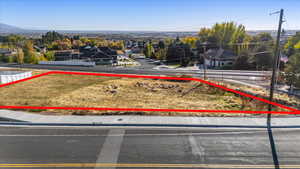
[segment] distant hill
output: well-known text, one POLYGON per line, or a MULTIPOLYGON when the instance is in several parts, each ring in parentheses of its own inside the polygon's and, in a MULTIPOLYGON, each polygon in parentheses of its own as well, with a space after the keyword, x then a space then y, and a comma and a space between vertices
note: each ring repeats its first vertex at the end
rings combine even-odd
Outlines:
POLYGON ((20 33, 28 31, 24 29, 23 29, 13 26, 1 23, 0 24, 0 33, 20 33))
MULTIPOLYGON (((167 37, 176 38, 177 36, 181 37, 192 36, 197 36, 197 32, 195 31, 186 32, 184 31, 179 31, 175 32, 171 31, 167 32, 168 31, 120 31, 102 30, 96 31, 98 30, 91 31, 90 29, 89 31, 85 30, 54 30, 56 31, 63 34, 68 34, 70 35, 75 34, 79 34, 85 36, 89 35, 91 36, 95 36, 100 34, 105 35, 120 35, 138 37, 158 37, 162 38, 167 37)), ((32 37, 39 36, 49 31, 54 31, 52 30, 36 30, 24 29, 6 24, 0 23, 0 35, 14 34, 29 35, 32 37)), ((246 32, 250 35, 256 35, 262 32, 267 32, 271 34, 274 38, 276 35, 276 31, 274 30, 247 30, 246 32)), ((295 34, 298 30, 286 30, 286 36, 291 36, 295 34)))

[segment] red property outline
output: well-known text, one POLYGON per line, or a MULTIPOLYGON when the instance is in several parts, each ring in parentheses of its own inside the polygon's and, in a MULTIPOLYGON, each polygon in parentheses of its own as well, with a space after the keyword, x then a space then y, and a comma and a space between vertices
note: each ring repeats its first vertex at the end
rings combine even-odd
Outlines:
POLYGON ((52 71, 47 72, 27 78, 12 82, 0 85, 0 87, 3 87, 22 82, 26 81, 51 74, 66 74, 81 75, 104 76, 116 77, 137 78, 160 79, 176 80, 180 80, 195 81, 207 84, 208 85, 222 89, 226 91, 241 95, 242 96, 247 97, 264 102, 271 105, 279 107, 290 111, 250 111, 228 110, 204 110, 182 109, 154 109, 132 108, 108 108, 86 107, 49 107, 27 106, 0 106, 0 109, 54 109, 77 110, 94 110, 103 111, 107 110, 114 111, 140 111, 145 112, 149 111, 168 112, 199 112, 222 113, 235 113, 258 114, 300 114, 300 110, 295 109, 275 102, 271 102, 268 100, 255 96, 222 86, 208 81, 196 78, 188 78, 170 77, 158 76, 142 75, 116 74, 98 73, 76 72, 52 71))

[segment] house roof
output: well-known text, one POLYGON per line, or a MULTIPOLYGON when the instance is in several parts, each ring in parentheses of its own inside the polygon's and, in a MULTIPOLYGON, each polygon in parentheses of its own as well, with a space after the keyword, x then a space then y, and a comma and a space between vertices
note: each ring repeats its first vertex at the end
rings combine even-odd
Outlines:
POLYGON ((57 50, 53 51, 56 53, 54 54, 57 58, 57 56, 63 56, 75 54, 79 54, 81 53, 77 50, 75 50, 71 49, 73 50, 57 50))
POLYGON ((229 50, 225 50, 221 48, 217 49, 210 49, 206 52, 206 56, 213 59, 226 60, 228 59, 229 60, 235 59, 236 55, 231 51, 229 50))
POLYGON ((91 49, 93 47, 89 46, 85 46, 84 49, 91 49))
POLYGON ((94 56, 93 54, 93 58, 111 58, 111 56, 110 56, 105 53, 101 51, 97 52, 94 56))
POLYGON ((99 47, 99 49, 103 52, 108 55, 117 55, 117 52, 116 51, 111 49, 112 48, 106 47, 99 47))

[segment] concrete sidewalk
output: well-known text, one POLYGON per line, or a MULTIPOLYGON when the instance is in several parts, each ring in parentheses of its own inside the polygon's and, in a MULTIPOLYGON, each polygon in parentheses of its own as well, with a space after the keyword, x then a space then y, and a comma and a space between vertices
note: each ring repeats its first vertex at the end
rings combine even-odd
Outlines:
MULTIPOLYGON (((204 125, 227 126, 266 126, 266 118, 262 117, 184 117, 162 116, 83 116, 61 115, 57 116, 51 115, 43 115, 18 111, 4 110, 0 110, 0 119, 8 119, 12 120, 25 122, 45 124, 49 123, 62 124, 112 124, 116 125, 119 124, 123 124, 152 125, 150 124, 159 125, 204 125)), ((272 126, 300 126, 300 117, 286 117, 282 118, 274 117, 272 119, 272 126)))

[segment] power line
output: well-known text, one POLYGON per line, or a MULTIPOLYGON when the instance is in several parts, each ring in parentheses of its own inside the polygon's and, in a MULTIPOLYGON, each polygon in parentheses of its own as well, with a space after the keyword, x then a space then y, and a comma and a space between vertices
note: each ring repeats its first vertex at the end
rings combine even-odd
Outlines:
POLYGON ((296 28, 292 28, 289 24, 288 20, 287 20, 285 15, 283 16, 284 20, 283 18, 285 27, 287 27, 286 31, 287 30, 292 30, 296 28))

